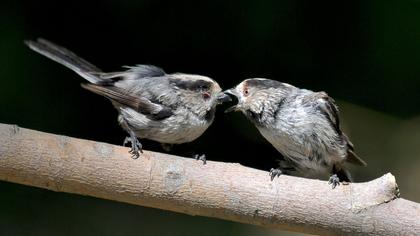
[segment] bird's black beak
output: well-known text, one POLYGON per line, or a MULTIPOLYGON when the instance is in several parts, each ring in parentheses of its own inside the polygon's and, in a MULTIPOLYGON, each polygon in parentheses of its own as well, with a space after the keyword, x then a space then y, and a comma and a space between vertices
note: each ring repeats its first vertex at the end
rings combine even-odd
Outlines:
MULTIPOLYGON (((230 94, 236 97, 238 97, 237 92, 236 94, 236 90, 232 89, 229 89, 223 92, 226 94, 230 94)), ((235 106, 230 107, 223 112, 228 113, 233 111, 237 111, 238 109, 237 105, 233 105, 235 106)))
POLYGON ((230 89, 226 90, 222 93, 227 94, 228 94, 232 95, 236 97, 238 97, 238 95, 235 89, 230 89))
POLYGON ((217 100, 219 104, 222 104, 223 103, 232 101, 231 97, 227 94, 223 92, 222 92, 218 95, 217 100))

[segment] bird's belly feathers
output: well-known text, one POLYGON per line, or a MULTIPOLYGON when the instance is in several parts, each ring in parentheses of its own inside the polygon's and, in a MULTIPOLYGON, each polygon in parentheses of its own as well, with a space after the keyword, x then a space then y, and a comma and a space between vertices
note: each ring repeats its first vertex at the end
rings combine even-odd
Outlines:
POLYGON ((185 122, 174 124, 169 120, 166 122, 171 124, 161 126, 160 128, 154 128, 141 131, 138 132, 139 137, 141 137, 156 141, 161 143, 176 144, 187 143, 193 141, 202 135, 209 126, 209 123, 191 123, 185 122))
POLYGON ((299 122, 300 119, 292 118, 293 122, 288 122, 288 120, 280 120, 279 123, 271 127, 258 127, 260 132, 284 157, 287 160, 296 167, 299 171, 304 172, 307 170, 321 174, 329 172, 335 163, 343 161, 345 157, 344 151, 339 147, 335 148, 327 147, 326 143, 330 143, 336 138, 327 125, 315 123, 299 122))
POLYGON ((137 137, 156 141, 161 143, 174 144, 178 144, 190 142, 196 139, 202 135, 212 122, 199 118, 193 114, 185 112, 181 115, 177 114, 161 120, 151 120, 146 116, 131 109, 123 108, 121 110, 120 117, 124 117, 131 129, 135 132, 137 137))

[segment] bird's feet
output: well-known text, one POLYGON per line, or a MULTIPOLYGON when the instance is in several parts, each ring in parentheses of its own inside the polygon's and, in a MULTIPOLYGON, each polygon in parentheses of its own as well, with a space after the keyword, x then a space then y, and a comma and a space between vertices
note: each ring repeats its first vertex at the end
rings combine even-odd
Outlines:
POLYGON ((203 165, 207 164, 206 163, 206 155, 205 154, 199 155, 200 154, 197 154, 193 155, 193 157, 194 159, 203 161, 203 165))
POLYGON ((340 185, 340 180, 336 174, 332 175, 331 175, 329 179, 328 184, 331 184, 332 185, 332 189, 333 189, 338 185, 340 185))
POLYGON ((140 153, 143 153, 143 150, 142 145, 136 137, 132 136, 128 137, 126 137, 124 141, 123 146, 125 146, 129 143, 131 143, 131 148, 129 152, 132 156, 133 159, 137 159, 140 155, 140 153))
POLYGON ((279 177, 282 173, 282 171, 278 168, 271 168, 270 173, 269 171, 270 178, 271 176, 271 181, 273 181, 276 176, 279 177))

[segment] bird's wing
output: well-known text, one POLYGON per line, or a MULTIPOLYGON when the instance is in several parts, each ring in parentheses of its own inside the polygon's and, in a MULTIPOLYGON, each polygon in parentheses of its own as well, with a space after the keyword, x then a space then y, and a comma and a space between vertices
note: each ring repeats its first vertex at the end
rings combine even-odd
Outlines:
POLYGON ((323 92, 315 92, 307 96, 311 103, 316 105, 320 110, 322 113, 328 120, 337 133, 341 135, 342 133, 340 125, 339 116, 339 112, 338 107, 335 102, 333 98, 329 97, 327 93, 323 92))
POLYGON ((101 95, 111 100, 119 103, 147 116, 149 118, 153 120, 161 120, 169 117, 173 114, 172 109, 164 105, 154 101, 152 101, 144 97, 130 95, 128 91, 124 89, 118 87, 112 86, 104 86, 92 84, 82 84, 82 87, 97 94, 101 95))
POLYGON ((353 164, 363 166, 367 166, 366 162, 357 155, 354 150, 354 146, 346 135, 342 131, 340 125, 339 114, 339 110, 333 98, 329 97, 327 93, 323 92, 316 92, 308 96, 308 100, 309 99, 316 104, 323 114, 328 120, 337 133, 337 134, 341 136, 345 142, 347 146, 347 161, 353 164))

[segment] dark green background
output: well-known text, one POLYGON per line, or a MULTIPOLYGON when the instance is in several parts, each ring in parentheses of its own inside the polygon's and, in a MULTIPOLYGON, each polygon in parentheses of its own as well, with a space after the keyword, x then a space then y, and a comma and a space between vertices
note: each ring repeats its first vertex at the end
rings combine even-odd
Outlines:
MULTIPOLYGON (((23 45, 23 40, 43 37, 67 47, 106 71, 119 70, 121 65, 152 64, 164 68, 166 72, 179 72, 203 74, 216 79, 223 88, 228 88, 249 77, 267 77, 316 91, 325 90, 338 101, 345 129, 354 143, 358 152, 370 165, 366 168, 353 168, 356 181, 367 181, 390 171, 396 176, 403 197, 420 202, 420 167, 420 8, 420 0, 370 1, 349 1, 345 3, 334 1, 192 1, 111 0, 105 1, 1 1, 0 9, 0 122, 17 124, 26 128, 116 144, 121 144, 125 134, 117 124, 115 111, 107 100, 82 89, 79 85, 83 80, 71 71, 31 51, 23 45)), ((0 186, 0 235, 198 235, 236 235, 277 234, 281 232, 207 218, 189 216, 74 195, 53 192, 2 182, 0 186)), ((241 114, 225 115, 221 106, 214 123, 202 137, 193 143, 176 149, 175 154, 186 148, 205 153, 210 160, 238 162, 244 165, 265 170, 275 166, 274 158, 279 155, 241 114)), ((144 141, 146 149, 162 151, 156 143, 144 141)))

